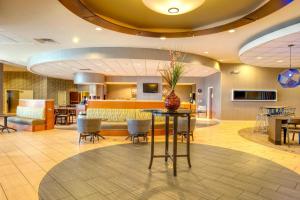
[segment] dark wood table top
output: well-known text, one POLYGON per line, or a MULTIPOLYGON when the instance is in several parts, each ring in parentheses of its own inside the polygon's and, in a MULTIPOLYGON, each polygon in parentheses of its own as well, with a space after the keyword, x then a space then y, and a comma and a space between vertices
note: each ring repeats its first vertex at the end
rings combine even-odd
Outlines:
POLYGON ((192 114, 192 111, 188 109, 179 109, 175 111, 171 111, 164 109, 146 109, 142 111, 145 112, 149 112, 155 115, 162 115, 177 116, 188 115, 192 114))
POLYGON ((6 114, 2 113, 1 115, 0 113, 0 117, 12 117, 17 115, 15 114, 9 114, 11 113, 6 114))

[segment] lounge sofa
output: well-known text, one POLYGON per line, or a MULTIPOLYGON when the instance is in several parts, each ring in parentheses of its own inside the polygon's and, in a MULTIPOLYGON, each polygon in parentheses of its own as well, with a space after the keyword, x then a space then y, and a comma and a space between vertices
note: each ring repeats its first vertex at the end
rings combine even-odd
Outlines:
POLYGON ((8 117, 8 125, 18 130, 27 131, 33 131, 31 132, 46 130, 54 128, 53 117, 53 105, 54 105, 52 100, 20 100, 19 102, 19 106, 17 106, 16 116, 10 117, 8 117))

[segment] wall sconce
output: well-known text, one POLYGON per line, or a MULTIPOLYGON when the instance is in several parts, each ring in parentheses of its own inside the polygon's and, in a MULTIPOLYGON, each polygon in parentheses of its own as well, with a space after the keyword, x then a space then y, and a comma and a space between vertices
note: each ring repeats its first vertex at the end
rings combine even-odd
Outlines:
POLYGON ((240 71, 238 70, 234 70, 230 72, 230 74, 235 75, 240 74, 240 71))

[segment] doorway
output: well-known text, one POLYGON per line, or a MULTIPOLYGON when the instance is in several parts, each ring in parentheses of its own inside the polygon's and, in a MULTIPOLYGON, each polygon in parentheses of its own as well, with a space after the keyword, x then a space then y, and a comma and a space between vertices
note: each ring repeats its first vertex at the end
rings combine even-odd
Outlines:
POLYGON ((207 117, 208 119, 212 119, 213 117, 213 87, 208 87, 207 104, 207 117))
POLYGON ((20 91, 18 90, 7 90, 6 93, 7 101, 6 99, 7 105, 7 113, 16 113, 16 108, 17 108, 20 96, 20 91))
POLYGON ((16 113, 16 111, 19 101, 19 99, 33 99, 33 90, 19 90, 7 89, 9 90, 5 90, 5 105, 4 103, 5 113, 16 113))

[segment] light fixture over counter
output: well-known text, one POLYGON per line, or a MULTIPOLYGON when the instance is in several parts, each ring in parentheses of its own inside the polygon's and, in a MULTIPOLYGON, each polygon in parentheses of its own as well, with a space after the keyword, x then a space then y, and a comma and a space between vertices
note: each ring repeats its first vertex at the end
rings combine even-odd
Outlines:
POLYGON ((205 1, 206 0, 143 0, 143 3, 150 9, 156 12, 167 15, 179 15, 190 12, 200 7, 205 1))

